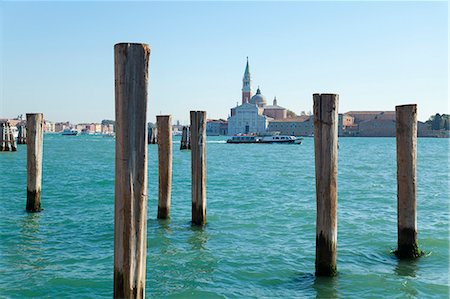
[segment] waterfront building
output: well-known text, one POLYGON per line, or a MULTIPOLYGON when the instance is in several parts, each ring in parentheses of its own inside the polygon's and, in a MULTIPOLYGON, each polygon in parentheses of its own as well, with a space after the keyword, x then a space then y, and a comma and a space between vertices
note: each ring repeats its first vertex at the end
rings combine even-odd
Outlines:
POLYGON ((272 120, 269 122, 268 129, 269 132, 278 132, 283 135, 304 136, 312 136, 314 132, 314 120, 313 116, 304 115, 296 117, 280 119, 276 120, 272 120))
POLYGON ((278 105, 277 106, 277 101, 276 96, 273 101, 273 105, 269 105, 264 107, 264 109, 263 114, 267 116, 276 120, 283 119, 287 118, 287 109, 278 105))
POLYGON ((71 127, 69 122, 68 121, 66 122, 59 122, 55 123, 55 132, 61 132, 65 130, 63 129, 69 128, 71 127))
POLYGON ((101 133, 104 134, 110 134, 114 133, 114 125, 111 123, 103 123, 101 126, 101 133))
POLYGON ((395 111, 350 111, 343 114, 348 115, 354 118, 354 123, 357 124, 362 123, 360 122, 371 120, 383 118, 381 119, 390 119, 395 121, 396 115, 395 111))
POLYGON ((213 136, 228 135, 228 123, 226 120, 222 119, 215 120, 209 119, 206 124, 206 134, 209 136, 213 136))
POLYGON ((345 115, 354 119, 350 122, 346 123, 343 119, 343 126, 340 132, 340 136, 350 136, 373 137, 394 137, 396 133, 396 115, 395 111, 350 111, 344 114, 345 115))
POLYGON ((49 122, 51 121, 44 120, 44 124, 43 129, 44 132, 52 132, 52 133, 56 132, 56 127, 54 122, 49 122))

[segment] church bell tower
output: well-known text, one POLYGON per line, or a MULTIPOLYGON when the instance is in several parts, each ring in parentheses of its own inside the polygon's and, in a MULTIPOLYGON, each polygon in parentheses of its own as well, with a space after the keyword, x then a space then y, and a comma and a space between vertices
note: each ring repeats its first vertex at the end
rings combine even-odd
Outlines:
POLYGON ((251 82, 251 77, 249 69, 249 65, 248 58, 247 56, 247 61, 243 79, 242 96, 242 104, 243 104, 250 101, 252 95, 251 82))

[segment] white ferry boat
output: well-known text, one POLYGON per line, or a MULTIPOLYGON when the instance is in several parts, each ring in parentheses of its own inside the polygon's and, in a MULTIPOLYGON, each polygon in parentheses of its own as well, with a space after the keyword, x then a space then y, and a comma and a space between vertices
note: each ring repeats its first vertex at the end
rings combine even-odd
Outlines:
POLYGON ((236 135, 227 140, 227 143, 288 143, 301 144, 302 138, 296 138, 295 136, 281 135, 269 135, 265 136, 251 135, 236 135))
POLYGON ((303 139, 298 139, 294 136, 282 135, 273 135, 271 136, 263 136, 259 142, 262 143, 290 143, 301 144, 301 140, 303 139))
POLYGON ((254 135, 235 135, 237 136, 232 136, 231 138, 227 140, 227 143, 259 143, 262 138, 263 137, 261 137, 254 135))

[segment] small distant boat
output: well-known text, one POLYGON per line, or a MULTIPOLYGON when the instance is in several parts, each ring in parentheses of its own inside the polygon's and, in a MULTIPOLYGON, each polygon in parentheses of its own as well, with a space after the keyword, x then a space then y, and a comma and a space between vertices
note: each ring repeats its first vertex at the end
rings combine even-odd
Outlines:
POLYGON ((75 129, 64 129, 62 133, 62 135, 70 136, 74 136, 78 135, 78 131, 75 129))
POLYGON ((296 138, 295 136, 281 135, 269 135, 265 136, 251 135, 236 135, 227 140, 227 143, 271 143, 269 144, 276 143, 286 143, 301 144, 302 140, 302 138, 296 138))

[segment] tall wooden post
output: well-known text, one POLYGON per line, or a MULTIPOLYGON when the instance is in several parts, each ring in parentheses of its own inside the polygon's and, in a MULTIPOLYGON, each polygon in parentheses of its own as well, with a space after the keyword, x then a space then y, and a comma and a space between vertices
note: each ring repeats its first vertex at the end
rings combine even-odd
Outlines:
POLYGON ((187 126, 183 126, 182 133, 182 135, 180 145, 180 150, 183 150, 188 149, 188 130, 187 126))
POLYGON ((157 117, 158 145, 158 180, 159 184, 158 193, 158 211, 157 218, 162 219, 170 218, 170 199, 171 195, 172 173, 172 117, 169 115, 161 115, 157 117))
POLYGON ((417 132, 417 105, 413 105, 408 105, 396 106, 396 136, 397 158, 397 196, 398 240, 398 248, 395 254, 400 258, 416 258, 422 254, 418 247, 417 236, 416 211, 416 154, 417 132))
POLYGON ((43 138, 43 126, 44 122, 42 113, 35 113, 31 114, 26 114, 27 122, 26 126, 28 139, 27 146, 27 196, 26 211, 31 212, 41 212, 41 206, 40 202, 41 194, 42 168, 43 138))
POLYGON ((116 142, 115 177, 114 265, 114 298, 144 298, 145 294, 146 268, 147 210, 147 103, 148 70, 150 51, 149 46, 145 44, 125 43, 119 43, 114 46, 115 78, 116 142))
POLYGON ((192 223, 198 225, 202 225, 206 223, 206 111, 191 111, 190 115, 191 147, 191 158, 192 180, 192 223))
POLYGON ((338 100, 339 96, 336 94, 313 94, 314 108, 314 134, 315 156, 316 184, 317 215, 316 218, 316 249, 315 270, 316 276, 334 276, 336 273, 336 256, 337 234, 337 163, 338 141, 338 100))

